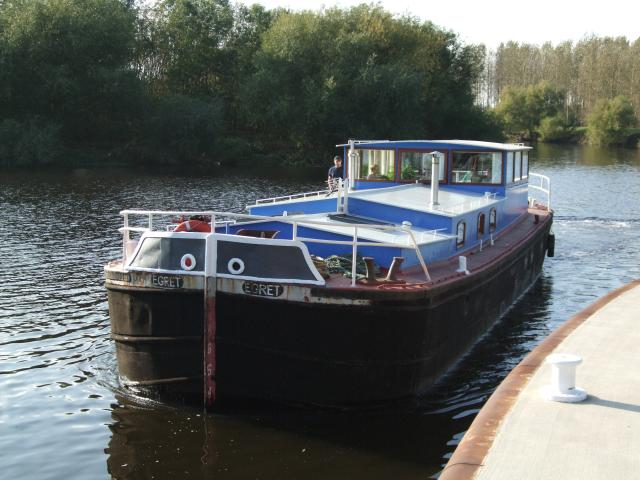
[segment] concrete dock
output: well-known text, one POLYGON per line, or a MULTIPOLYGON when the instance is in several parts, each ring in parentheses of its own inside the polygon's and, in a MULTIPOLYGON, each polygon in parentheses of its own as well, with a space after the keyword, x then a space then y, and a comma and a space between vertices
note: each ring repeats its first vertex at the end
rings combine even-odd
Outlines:
POLYGON ((610 293, 567 321, 540 344, 509 374, 482 408, 440 476, 440 480, 484 479, 499 480, 557 479, 568 480, 614 479, 619 480, 640 479, 640 281, 636 281, 610 293), (578 366, 575 385, 588 393, 587 399, 579 403, 562 403, 546 399, 542 393, 543 388, 551 383, 551 366, 544 362, 551 353, 569 353, 582 357, 584 363, 578 366))

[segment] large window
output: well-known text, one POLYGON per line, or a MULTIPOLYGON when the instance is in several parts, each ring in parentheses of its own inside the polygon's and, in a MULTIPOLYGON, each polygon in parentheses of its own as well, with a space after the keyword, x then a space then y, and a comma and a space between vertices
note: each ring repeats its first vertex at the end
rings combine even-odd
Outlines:
POLYGON ((358 150, 357 170, 356 170, 357 178, 362 180, 383 181, 395 181, 395 176, 394 166, 395 158, 395 154, 394 150, 364 149, 358 150))
POLYGON ((523 150, 522 155, 522 177, 523 179, 528 177, 529 168, 528 159, 528 152, 523 150))
POLYGON ((452 163, 452 183, 500 184, 502 179, 502 152, 454 152, 452 163))
POLYGON ((514 152, 507 152, 507 157, 506 161, 507 163, 506 168, 507 166, 506 175, 507 183, 511 182, 513 181, 514 163, 514 152))
POLYGON ((521 170, 522 152, 518 150, 515 154, 514 175, 514 181, 519 181, 521 178, 521 170))
MULTIPOLYGON (((400 151, 400 164, 401 180, 406 181, 430 181, 432 169, 432 157, 431 152, 411 151, 400 151)), ((439 163, 439 179, 441 182, 445 180, 446 162, 446 156, 442 153, 438 151, 439 163)))

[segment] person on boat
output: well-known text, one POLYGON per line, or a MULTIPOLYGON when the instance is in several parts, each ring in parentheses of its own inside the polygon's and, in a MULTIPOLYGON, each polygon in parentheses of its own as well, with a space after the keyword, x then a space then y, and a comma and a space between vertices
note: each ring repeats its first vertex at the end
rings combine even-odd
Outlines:
POLYGON ((327 181, 330 192, 331 191, 336 189, 338 184, 338 180, 344 178, 343 173, 342 158, 339 156, 335 156, 333 160, 335 165, 331 167, 328 172, 328 177, 327 181))
POLYGON ((370 171, 368 176, 367 177, 368 180, 378 180, 385 179, 387 178, 380 174, 380 168, 378 164, 374 164, 370 167, 370 171))

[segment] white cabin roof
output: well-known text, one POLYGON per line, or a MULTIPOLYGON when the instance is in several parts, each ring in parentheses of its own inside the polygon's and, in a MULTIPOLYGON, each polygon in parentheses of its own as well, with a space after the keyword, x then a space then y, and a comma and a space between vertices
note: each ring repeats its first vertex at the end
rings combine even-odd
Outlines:
POLYGON ((431 197, 431 187, 423 184, 409 184, 376 189, 364 189, 349 193, 349 198, 357 198, 387 205, 428 213, 433 213, 446 216, 455 216, 503 201, 503 199, 496 199, 495 196, 476 193, 447 190, 445 186, 440 186, 438 196, 438 205, 430 205, 431 197))
MULTIPOLYGON (((439 145, 456 145, 468 147, 475 147, 479 148, 503 151, 513 151, 530 150, 533 148, 520 143, 504 143, 469 140, 451 139, 453 140, 361 140, 355 140, 355 146, 387 144, 390 143, 399 145, 406 144, 414 144, 419 143, 439 145)), ((337 147, 349 147, 349 143, 337 145, 337 147)))

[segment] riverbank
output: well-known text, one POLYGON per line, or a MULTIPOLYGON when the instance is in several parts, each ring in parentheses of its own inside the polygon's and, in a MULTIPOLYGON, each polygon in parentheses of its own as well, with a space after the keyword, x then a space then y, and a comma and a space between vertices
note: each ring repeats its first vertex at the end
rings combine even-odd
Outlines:
MULTIPOLYGON (((560 132, 554 137, 546 139, 540 139, 532 142, 531 139, 524 139, 520 137, 511 137, 507 141, 516 142, 523 142, 537 144, 577 145, 590 145, 587 137, 588 131, 588 126, 579 126, 575 127, 570 127, 560 132)), ((640 128, 632 128, 625 131, 621 136, 622 140, 616 143, 604 146, 630 148, 640 148, 640 128)), ((591 145, 595 147, 600 145, 591 145)))

